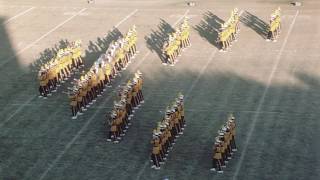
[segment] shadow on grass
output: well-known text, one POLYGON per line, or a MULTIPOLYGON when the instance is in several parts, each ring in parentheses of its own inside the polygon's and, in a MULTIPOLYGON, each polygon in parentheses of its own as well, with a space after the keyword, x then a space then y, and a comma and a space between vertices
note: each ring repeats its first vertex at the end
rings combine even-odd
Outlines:
POLYGON ((206 39, 209 43, 213 45, 217 48, 220 49, 220 46, 218 42, 217 41, 218 37, 219 29, 224 22, 224 21, 217 16, 212 13, 213 12, 207 11, 203 16, 203 18, 199 24, 193 27, 199 34, 202 38, 206 39))
POLYGON ((40 52, 40 54, 38 58, 32 63, 29 66, 30 70, 35 74, 37 74, 39 71, 42 65, 46 64, 48 62, 53 58, 56 57, 57 52, 61 49, 65 48, 71 43, 66 39, 61 39, 60 41, 51 48, 47 48, 42 52, 40 52))
POLYGON ((243 11, 245 12, 241 15, 240 20, 242 23, 253 30, 258 34, 265 39, 267 38, 268 33, 268 29, 269 25, 265 22, 256 16, 247 11, 243 11))
POLYGON ((84 59, 85 69, 88 70, 92 65, 99 57, 102 53, 105 53, 108 48, 113 41, 115 41, 120 38, 124 36, 123 35, 119 30, 118 28, 114 28, 108 32, 106 36, 102 37, 97 37, 96 41, 89 41, 89 44, 86 50, 85 51, 84 59))
POLYGON ((163 47, 166 40, 167 42, 169 35, 169 34, 175 32, 174 28, 167 22, 165 20, 161 19, 160 18, 160 23, 157 30, 151 30, 152 32, 149 36, 145 36, 146 44, 147 42, 147 47, 153 52, 157 53, 162 62, 166 62, 165 58, 162 52, 163 47))

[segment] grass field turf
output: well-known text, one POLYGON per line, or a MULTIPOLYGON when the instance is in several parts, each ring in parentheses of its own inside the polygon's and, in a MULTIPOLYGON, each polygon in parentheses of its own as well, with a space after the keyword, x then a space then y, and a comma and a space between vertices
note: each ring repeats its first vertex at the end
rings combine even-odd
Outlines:
POLYGON ((4 2, 0 4, 0 60, 0 74, 1 78, 0 99, 0 179, 91 179, 162 179, 166 177, 170 179, 298 179, 318 179, 320 175, 319 133, 320 123, 317 119, 319 103, 319 42, 319 4, 315 1, 306 2, 302 8, 293 8, 285 1, 239 1, 235 6, 246 11, 247 19, 242 25, 238 40, 227 53, 219 53, 213 42, 215 20, 226 20, 235 5, 229 1, 202 1, 194 8, 186 7, 182 1, 155 1, 151 2, 139 1, 96 1, 96 5, 88 5, 75 1, 70 1, 66 4, 48 2, 22 1, 18 0, 12 3, 4 2), (65 39, 69 40, 82 39, 85 45, 87 69, 107 45, 121 33, 125 33, 133 24, 137 25, 139 36, 138 48, 140 52, 132 63, 96 103, 82 116, 75 120, 71 120, 66 95, 61 93, 70 83, 66 84, 45 101, 37 98, 37 84, 35 69, 30 63, 38 60, 41 53, 48 52, 65 39), (144 88, 145 104, 136 112, 133 123, 123 141, 118 145, 106 143, 105 114, 111 110, 116 87, 130 77, 138 67, 143 72, 145 80, 144 88), (164 109, 180 91, 186 95, 186 114, 187 126, 182 136, 178 140, 166 163, 159 172, 150 168, 149 160, 151 133, 153 128, 163 115, 164 109), (168 32, 172 27, 187 12, 192 26, 191 47, 184 51, 176 67, 162 67, 158 53, 157 41, 150 41, 150 37, 163 38, 163 32, 168 32), (239 150, 230 162, 223 175, 218 175, 210 172, 213 137, 224 122, 229 112, 234 112, 237 119, 237 143, 239 150), (267 23, 270 14, 279 4, 283 10, 283 30, 277 43, 267 43, 263 38, 263 33, 256 23, 262 21, 267 23), (5 21, 32 7, 36 8, 8 22, 5 21))

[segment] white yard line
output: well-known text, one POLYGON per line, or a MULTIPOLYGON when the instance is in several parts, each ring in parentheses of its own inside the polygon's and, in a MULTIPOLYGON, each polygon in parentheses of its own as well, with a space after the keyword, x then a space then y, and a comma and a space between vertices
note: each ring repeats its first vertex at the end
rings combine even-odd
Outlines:
POLYGON ((20 104, 18 108, 12 113, 11 114, 9 117, 4 120, 0 122, 0 128, 2 128, 4 124, 11 120, 14 116, 20 112, 24 107, 28 106, 28 104, 37 96, 33 96, 31 97, 26 101, 22 104, 20 104))
POLYGON ((187 16, 187 15, 190 11, 191 10, 187 9, 183 16, 180 17, 173 25, 174 28, 183 18, 187 16))
POLYGON ((289 36, 291 33, 295 23, 297 17, 299 13, 299 11, 297 11, 286 35, 284 41, 278 54, 276 57, 276 59, 275 64, 274 64, 270 75, 269 76, 266 87, 260 99, 259 103, 257 107, 256 112, 250 125, 249 130, 247 134, 247 138, 245 139, 244 144, 240 153, 240 158, 237 165, 236 170, 233 177, 233 180, 236 180, 240 170, 246 154, 249 143, 253 134, 254 129, 258 119, 259 119, 259 115, 262 108, 263 103, 265 102, 265 98, 268 92, 273 78, 280 62, 280 58, 285 47, 287 43, 289 36))
POLYGON ((139 9, 135 9, 133 12, 128 15, 114 26, 117 28, 118 27, 129 18, 135 14, 138 10, 139 9))
POLYGON ((15 55, 5 60, 0 63, 0 67, 4 65, 10 61, 11 60, 17 57, 17 56, 30 48, 43 39, 56 30, 71 20, 86 10, 86 8, 83 8, 83 9, 79 11, 75 14, 64 21, 56 26, 46 33, 44 34, 40 37, 31 43, 29 44, 24 48, 16 52, 15 55))
MULTIPOLYGON (((57 157, 51 162, 49 166, 41 175, 39 179, 40 180, 44 179, 46 176, 50 171, 60 160, 63 156, 71 147, 74 143, 87 128, 101 110, 102 109, 98 109, 91 117, 90 119, 86 121, 86 122, 77 133, 65 147, 63 151, 61 151, 57 157)), ((116 26, 118 26, 128 19, 134 14, 137 12, 137 9, 131 13, 119 22, 116 26)), ((134 68, 137 68, 146 58, 150 53, 149 51, 143 58, 134 68)), ((103 101, 105 102, 98 107, 103 107, 112 97, 113 96, 110 96, 103 101)))
POLYGON ((3 22, 4 25, 8 24, 8 23, 17 18, 23 15, 24 15, 29 12, 33 10, 34 8, 35 10, 35 7, 31 7, 26 10, 10 18, 3 22))
POLYGON ((200 71, 200 72, 197 77, 193 82, 188 90, 185 95, 185 99, 187 99, 194 88, 199 81, 203 74, 207 68, 208 66, 211 62, 217 52, 218 52, 216 48, 215 51, 210 55, 209 59, 210 60, 206 62, 205 66, 203 66, 201 70, 200 71))

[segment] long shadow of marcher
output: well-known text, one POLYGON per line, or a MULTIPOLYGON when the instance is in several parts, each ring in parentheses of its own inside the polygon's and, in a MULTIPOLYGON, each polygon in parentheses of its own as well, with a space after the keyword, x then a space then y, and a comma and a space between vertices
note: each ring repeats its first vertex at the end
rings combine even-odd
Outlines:
POLYGON ((95 42, 91 41, 89 41, 89 44, 86 50, 85 51, 84 62, 85 66, 85 70, 88 70, 98 58, 99 58, 102 53, 105 53, 108 48, 113 41, 115 41, 120 38, 123 37, 122 33, 117 28, 113 28, 115 29, 109 31, 107 35, 104 37, 97 37, 97 39, 95 42))
POLYGON ((217 40, 218 39, 219 29, 221 28, 221 24, 222 24, 225 22, 217 16, 212 13, 213 12, 207 11, 203 16, 203 18, 199 24, 193 27, 199 33, 201 37, 205 39, 211 44, 220 49, 221 48, 217 40))
POLYGON ((40 52, 40 56, 32 63, 29 65, 30 69, 33 74, 37 74, 39 71, 42 65, 46 64, 48 62, 53 58, 57 56, 56 55, 59 50, 59 49, 63 49, 67 47, 70 43, 67 39, 62 39, 51 48, 47 48, 42 52, 40 52))
POLYGON ((260 19, 256 16, 247 11, 245 11, 240 18, 240 21, 248 27, 255 31, 258 34, 265 39, 267 38, 268 33, 268 29, 269 25, 267 23, 260 19))
POLYGON ((147 46, 151 51, 152 52, 156 52, 159 57, 163 63, 166 62, 164 55, 162 51, 164 44, 168 39, 170 33, 176 32, 175 31, 175 29, 168 23, 165 20, 161 19, 160 20, 160 24, 156 27, 158 27, 158 30, 151 30, 152 32, 149 36, 145 36, 145 41, 146 39, 147 46))

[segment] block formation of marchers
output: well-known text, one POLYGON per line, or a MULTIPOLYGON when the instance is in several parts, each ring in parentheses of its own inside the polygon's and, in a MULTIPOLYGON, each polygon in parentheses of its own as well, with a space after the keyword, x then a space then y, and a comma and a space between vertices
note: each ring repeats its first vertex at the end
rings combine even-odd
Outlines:
POLYGON ((233 115, 230 115, 225 125, 223 125, 221 129, 218 132, 218 136, 215 137, 215 142, 213 147, 212 162, 212 166, 211 171, 216 171, 219 173, 223 173, 223 168, 225 168, 228 163, 232 158, 237 150, 235 140, 236 129, 235 119, 233 115))
POLYGON ((143 79, 142 78, 142 73, 138 70, 135 74, 132 80, 129 80, 126 85, 123 86, 119 91, 117 100, 114 102, 114 106, 110 114, 111 115, 107 115, 107 129, 109 129, 107 142, 119 143, 125 135, 130 125, 136 109, 138 109, 144 101, 144 98, 142 92, 143 79))
POLYGON ((267 39, 267 41, 273 40, 272 41, 276 42, 276 41, 280 34, 281 28, 281 10, 279 6, 271 15, 269 23, 269 29, 267 39))
POLYGON ((73 119, 76 119, 78 115, 82 115, 87 109, 91 105, 96 101, 97 97, 101 96, 105 90, 105 86, 110 86, 113 79, 118 75, 121 70, 125 70, 128 65, 134 57, 137 51, 136 49, 137 33, 134 25, 128 32, 125 37, 119 39, 111 44, 105 53, 101 54, 99 58, 94 63, 88 72, 84 72, 80 79, 75 79, 73 83, 73 87, 68 88, 68 93, 70 101, 71 110, 73 119))
POLYGON ((165 58, 165 62, 163 62, 163 66, 164 65, 170 64, 173 67, 178 60, 178 56, 181 56, 181 51, 183 51, 183 50, 191 45, 189 35, 190 37, 190 29, 187 18, 186 17, 182 23, 181 23, 179 27, 174 30, 176 31, 171 34, 169 34, 169 36, 168 40, 164 43, 163 48, 162 50, 165 58))
POLYGON ((82 55, 81 40, 76 41, 71 43, 65 48, 58 50, 57 54, 48 62, 42 65, 38 74, 38 79, 40 84, 39 89, 39 93, 40 93, 39 97, 44 97, 45 100, 52 92, 56 92, 58 87, 68 79, 74 71, 84 66, 83 64, 83 60, 81 56, 82 55))
POLYGON ((221 47, 220 51, 224 52, 228 50, 234 41, 236 41, 239 30, 239 18, 240 20, 238 9, 236 8, 231 11, 231 15, 230 17, 225 23, 221 24, 221 28, 219 30, 217 42, 219 43, 221 47))
POLYGON ((165 117, 158 123, 157 127, 153 131, 153 135, 151 143, 152 145, 151 156, 152 168, 159 170, 161 165, 165 164, 169 153, 172 149, 176 142, 178 137, 183 134, 184 127, 186 126, 186 123, 184 115, 184 97, 180 92, 177 99, 176 98, 171 107, 167 107, 165 117))

